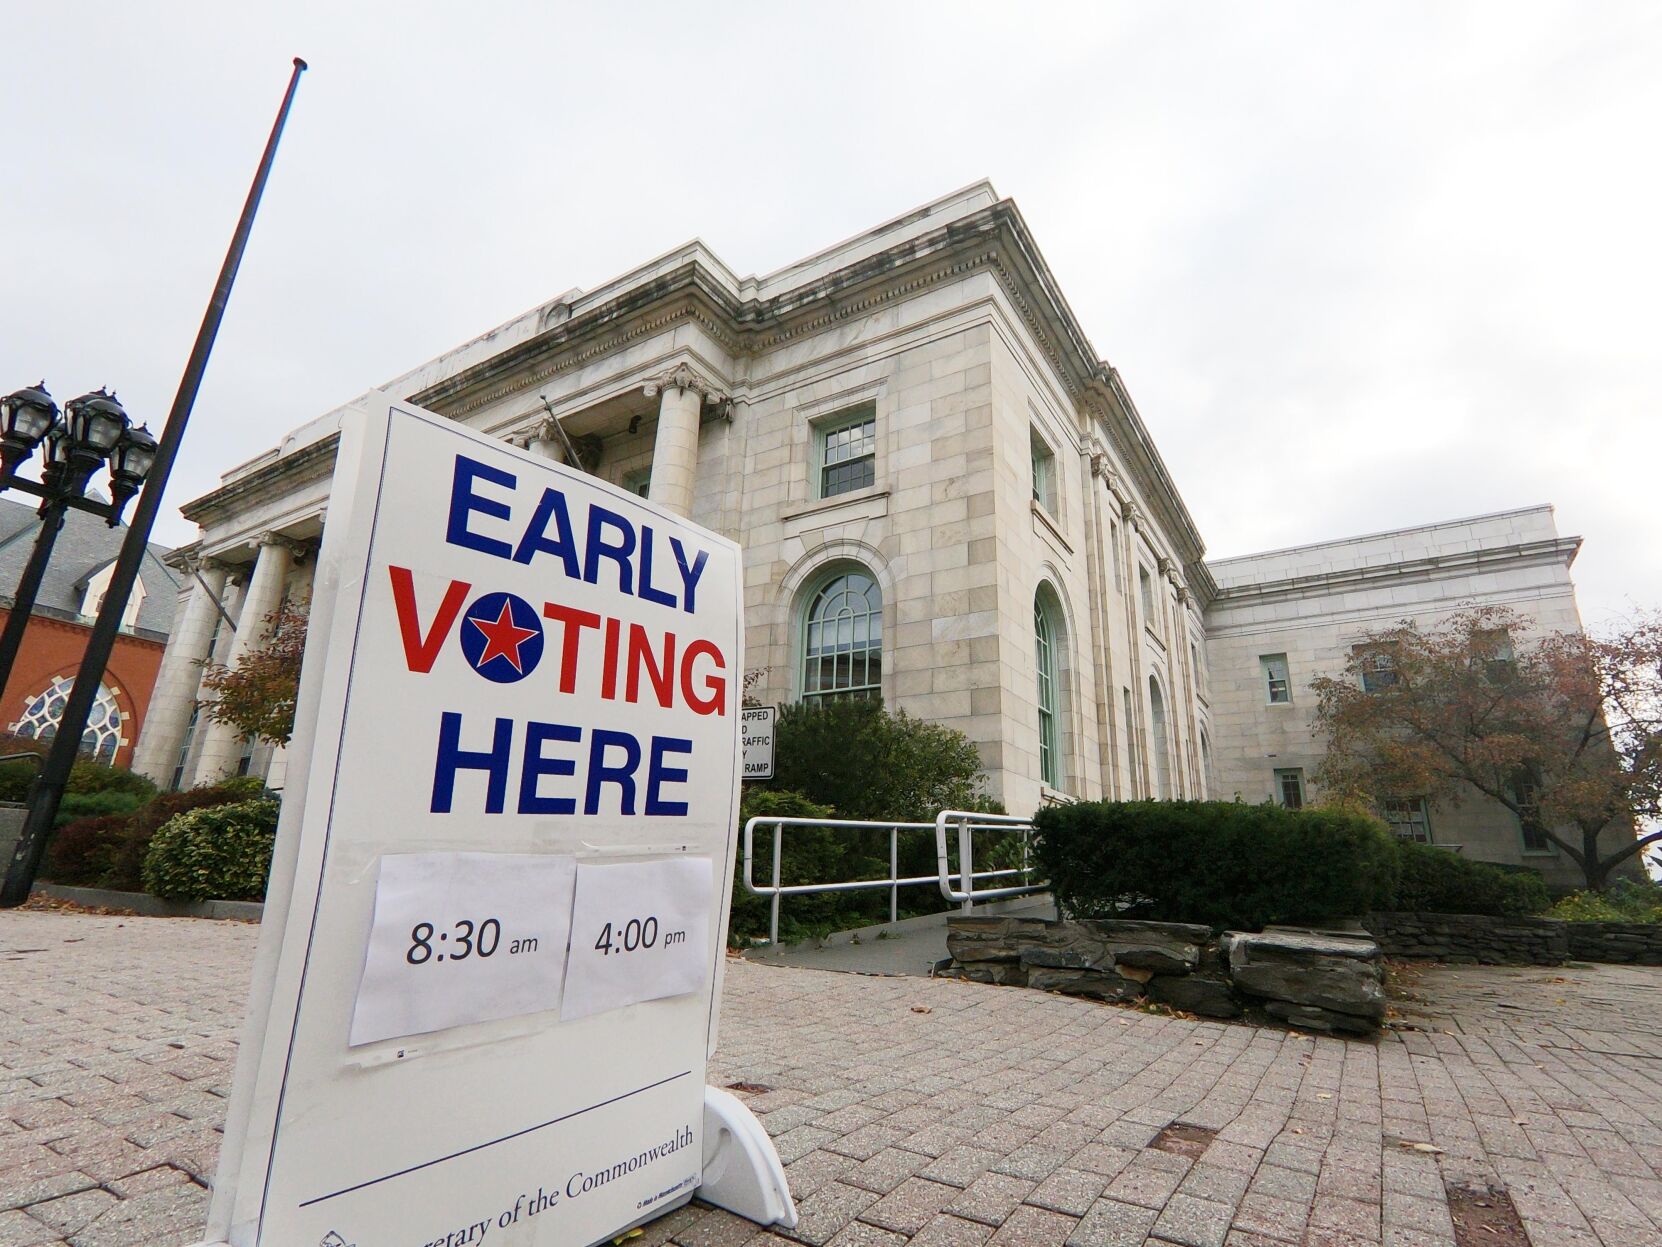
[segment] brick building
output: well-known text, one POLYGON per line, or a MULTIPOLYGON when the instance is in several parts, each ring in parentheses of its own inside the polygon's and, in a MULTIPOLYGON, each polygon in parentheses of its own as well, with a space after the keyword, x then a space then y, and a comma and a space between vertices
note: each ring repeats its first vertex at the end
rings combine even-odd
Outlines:
MULTIPOLYGON (((15 735, 47 739, 54 734, 127 529, 124 525, 112 529, 99 518, 72 509, 67 513, 12 672, 0 694, 0 729, 15 735)), ((163 561, 169 549, 152 544, 129 603, 83 738, 84 747, 103 762, 130 766, 159 669, 182 582, 178 573, 163 561)), ((34 505, 0 498, 0 591, 13 587, 30 556, 41 523, 34 505)), ((0 592, 0 625, 11 614, 11 595, 0 592)))

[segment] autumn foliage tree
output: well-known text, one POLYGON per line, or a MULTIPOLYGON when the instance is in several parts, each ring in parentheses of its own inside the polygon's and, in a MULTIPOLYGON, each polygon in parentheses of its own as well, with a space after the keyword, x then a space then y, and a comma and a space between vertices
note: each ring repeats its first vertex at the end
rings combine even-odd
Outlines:
POLYGON ((1360 799, 1378 807, 1390 800, 1423 797, 1456 801, 1482 794, 1511 811, 1528 834, 1550 840, 1583 870, 1588 888, 1603 889, 1612 874, 1662 837, 1655 825, 1662 796, 1662 615, 1647 617, 1602 640, 1577 633, 1550 633, 1524 644, 1525 621, 1501 607, 1467 610, 1428 630, 1406 621, 1370 634, 1355 648, 1344 672, 1312 681, 1318 701, 1315 732, 1326 738, 1327 754, 1315 777, 1331 798, 1360 799))
POLYGON ((292 735, 301 664, 307 633, 307 602, 286 600, 264 618, 263 640, 248 650, 234 668, 216 664, 206 667, 201 686, 216 696, 202 702, 202 711, 210 720, 235 726, 246 735, 281 745, 287 744, 292 735))

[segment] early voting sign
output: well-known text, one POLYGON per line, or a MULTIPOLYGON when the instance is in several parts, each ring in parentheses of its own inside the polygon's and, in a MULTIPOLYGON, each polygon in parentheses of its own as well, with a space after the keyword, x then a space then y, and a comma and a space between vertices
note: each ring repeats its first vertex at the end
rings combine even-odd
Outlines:
POLYGON ((736 546, 609 485, 385 399, 343 426, 327 533, 320 558, 297 729, 244 1046, 209 1230, 237 1247, 577 1247, 602 1241, 686 1199, 700 1182, 706 1058, 714 1037, 739 780, 740 572, 736 546))

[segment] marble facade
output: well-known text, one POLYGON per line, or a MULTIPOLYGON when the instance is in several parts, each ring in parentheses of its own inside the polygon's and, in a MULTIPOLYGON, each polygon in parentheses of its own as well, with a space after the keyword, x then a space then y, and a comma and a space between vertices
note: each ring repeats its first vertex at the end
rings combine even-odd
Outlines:
MULTIPOLYGON (((748 692, 767 704, 800 700, 822 678, 849 679, 847 664, 809 662, 821 594, 868 584, 880 618, 857 668, 887 705, 964 731, 978 746, 990 791, 1014 812, 1069 798, 1260 796, 1258 728, 1233 697, 1235 666, 1251 647, 1231 562, 1209 567, 1200 535, 1118 373, 1095 354, 1015 206, 982 181, 764 277, 738 277, 701 242, 691 242, 592 291, 570 291, 380 387, 383 391, 632 489, 736 539, 744 549, 748 692)), ((276 600, 308 589, 313 549, 326 520, 330 469, 341 410, 304 425, 182 509, 201 537, 174 557, 205 572, 188 580, 136 764, 161 782, 188 785, 249 768, 282 785, 284 757, 191 721, 203 659, 235 662, 276 600), (216 626, 218 594, 236 626, 216 626)))

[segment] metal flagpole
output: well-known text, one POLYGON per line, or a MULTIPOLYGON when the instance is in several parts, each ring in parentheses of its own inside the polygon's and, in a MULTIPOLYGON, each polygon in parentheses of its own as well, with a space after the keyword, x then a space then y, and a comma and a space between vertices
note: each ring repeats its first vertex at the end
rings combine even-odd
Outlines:
POLYGON ((127 602, 134 587, 176 455, 197 396, 252 227, 305 62, 297 56, 287 88, 177 392, 151 468, 124 541, 43 770, 31 789, 29 812, 0 890, 0 908, 16 907, 26 901, 44 853, 55 817, 113 646, 127 602))

